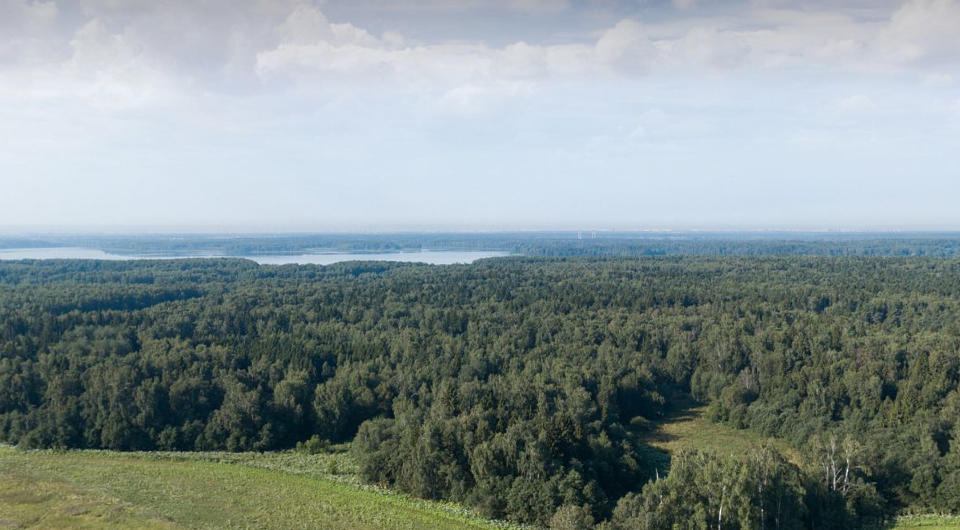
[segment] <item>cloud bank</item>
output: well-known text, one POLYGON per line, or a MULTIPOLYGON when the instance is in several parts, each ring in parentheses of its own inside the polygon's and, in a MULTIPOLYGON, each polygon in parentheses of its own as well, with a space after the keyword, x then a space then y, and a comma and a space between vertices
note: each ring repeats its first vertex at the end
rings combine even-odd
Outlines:
MULTIPOLYGON (((258 92, 293 83, 361 87, 391 83, 398 89, 431 91, 483 84, 562 82, 592 76, 667 76, 677 74, 798 73, 950 75, 960 64, 960 3, 956 0, 912 0, 863 15, 855 7, 829 1, 797 8, 792 2, 758 2, 739 4, 729 11, 697 13, 701 2, 676 2, 675 14, 666 5, 651 9, 644 1, 620 20, 548 43, 532 41, 519 34, 512 44, 491 47, 483 42, 423 41, 389 29, 373 30, 345 21, 331 22, 323 4, 295 0, 230 2, 221 0, 154 2, 143 1, 83 0, 78 11, 68 9, 69 2, 10 0, 0 8, 0 75, 8 97, 83 97, 97 104, 112 102, 121 105, 182 93, 215 92, 258 92)), ((579 8, 564 0, 503 2, 505 12, 550 14, 579 8)), ((416 9, 414 2, 406 2, 407 9, 416 9)), ((469 3, 457 9, 469 12, 469 3)))
POLYGON ((0 171, 7 193, 0 224, 113 223, 271 223, 363 225, 365 219, 426 224, 554 226, 597 219, 608 224, 878 226, 888 217, 885 201, 914 197, 917 202, 898 217, 925 226, 960 226, 960 220, 942 197, 957 189, 955 171, 960 63, 960 0, 720 1, 592 0, 368 0, 315 2, 307 0, 10 0, 0 3, 0 141, 0 171), (440 205, 431 212, 410 212, 399 203, 419 197, 440 205), (772 204, 775 197, 790 197, 791 205, 745 214, 748 204, 772 204), (126 207, 144 189, 155 191, 154 207, 126 207), (41 207, 47 189, 62 203, 51 212, 41 207), (532 205, 504 191, 509 186, 538 201, 532 205), (586 197, 578 192, 588 180, 599 182, 586 197), (793 201, 817 201, 814 208, 793 207, 793 201), (855 207, 838 214, 843 200, 855 207))

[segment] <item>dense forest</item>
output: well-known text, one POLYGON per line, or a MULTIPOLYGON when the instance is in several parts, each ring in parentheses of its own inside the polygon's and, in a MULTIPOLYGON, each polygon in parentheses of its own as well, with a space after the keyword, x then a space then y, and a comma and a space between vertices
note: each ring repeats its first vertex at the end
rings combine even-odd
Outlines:
MULTIPOLYGON (((816 256, 684 256, 631 257, 511 257, 452 267, 359 262, 325 266, 262 266, 240 259, 119 262, 75 261, 0 262, 0 440, 26 447, 258 451, 286 449, 310 438, 350 443, 365 479, 420 496, 466 503, 493 517, 559 528, 837 529, 876 526, 898 512, 960 513, 960 260, 925 257, 816 256), (801 463, 790 462, 769 446, 744 457, 688 451, 675 455, 668 469, 658 468, 641 440, 646 431, 687 396, 709 405, 710 419, 786 440, 802 454, 801 463)), ((925 246, 890 242, 887 255, 925 246)))

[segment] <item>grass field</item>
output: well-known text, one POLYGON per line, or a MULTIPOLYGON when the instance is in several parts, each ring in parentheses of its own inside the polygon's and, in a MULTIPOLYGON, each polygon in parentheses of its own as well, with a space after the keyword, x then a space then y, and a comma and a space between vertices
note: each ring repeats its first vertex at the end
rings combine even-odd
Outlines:
MULTIPOLYGON (((353 462, 342 447, 322 456, 293 453, 123 453, 104 451, 26 451, 0 446, 0 530, 23 528, 48 529, 189 529, 240 528, 387 530, 400 529, 517 529, 505 523, 485 520, 455 505, 426 502, 360 484, 353 462)), ((669 418, 650 433, 647 441, 662 451, 658 456, 667 462, 669 453, 684 448, 738 454, 765 442, 761 436, 705 421, 700 408, 691 408, 669 418)), ((894 530, 960 530, 960 518, 920 516, 901 518, 894 530)), ((797 453, 781 442, 774 442, 791 460, 797 453)))
POLYGON ((290 453, 257 455, 205 453, 188 455, 169 453, 132 454, 94 451, 32 452, 0 447, 0 528, 85 529, 275 528, 282 529, 479 529, 510 528, 503 524, 487 521, 455 506, 420 501, 356 484, 345 456, 331 455, 308 456, 290 453))

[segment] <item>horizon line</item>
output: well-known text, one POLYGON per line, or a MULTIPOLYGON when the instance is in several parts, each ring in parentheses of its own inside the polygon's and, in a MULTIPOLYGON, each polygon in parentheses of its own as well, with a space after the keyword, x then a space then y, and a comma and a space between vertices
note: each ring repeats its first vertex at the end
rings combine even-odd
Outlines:
POLYGON ((517 227, 371 227, 331 228, 270 226, 266 227, 190 225, 0 225, 0 237, 127 236, 191 236, 195 237, 228 236, 299 236, 322 235, 444 235, 517 234, 594 233, 607 235, 616 234, 782 234, 881 234, 885 235, 938 234, 960 235, 960 228, 954 227, 724 227, 601 227, 586 225, 579 227, 562 226, 529 228, 521 226, 517 227))

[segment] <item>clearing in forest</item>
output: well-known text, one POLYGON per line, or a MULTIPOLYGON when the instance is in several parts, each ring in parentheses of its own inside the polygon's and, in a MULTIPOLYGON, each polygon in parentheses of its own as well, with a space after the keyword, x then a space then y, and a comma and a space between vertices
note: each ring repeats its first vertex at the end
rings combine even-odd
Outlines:
POLYGON ((657 424, 645 435, 644 442, 668 454, 673 454, 682 449, 710 452, 720 455, 744 455, 765 443, 769 443, 778 450, 792 463, 799 464, 800 460, 799 452, 782 440, 765 437, 752 431, 736 429, 729 426, 710 422, 705 418, 706 406, 698 405, 690 403, 680 407, 657 424))
MULTIPOLYGON (((644 441, 659 451, 649 456, 656 465, 661 476, 669 470, 669 455, 683 449, 705 451, 723 455, 743 455, 765 443, 770 443, 782 453, 790 462, 800 465, 800 453, 782 440, 769 438, 749 430, 742 430, 711 422, 706 419, 706 406, 686 403, 653 427, 644 437, 644 441)), ((923 516, 908 516, 899 518, 892 530, 960 530, 960 517, 927 515, 923 516)))

